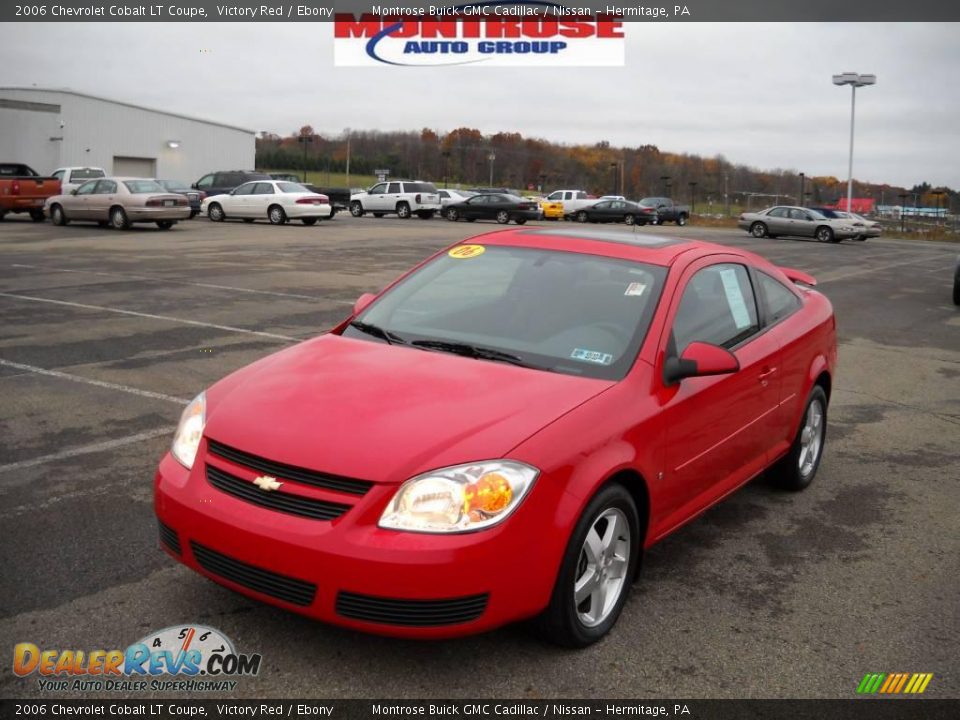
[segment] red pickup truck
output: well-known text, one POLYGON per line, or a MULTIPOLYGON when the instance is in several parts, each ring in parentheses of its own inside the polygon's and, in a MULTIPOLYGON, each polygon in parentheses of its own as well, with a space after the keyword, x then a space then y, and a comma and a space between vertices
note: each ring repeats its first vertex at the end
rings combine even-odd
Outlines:
POLYGON ((61 183, 58 179, 51 177, 43 177, 27 165, 19 163, 0 163, 0 221, 8 213, 28 212, 35 222, 42 222, 44 218, 44 202, 49 197, 60 194, 61 183))

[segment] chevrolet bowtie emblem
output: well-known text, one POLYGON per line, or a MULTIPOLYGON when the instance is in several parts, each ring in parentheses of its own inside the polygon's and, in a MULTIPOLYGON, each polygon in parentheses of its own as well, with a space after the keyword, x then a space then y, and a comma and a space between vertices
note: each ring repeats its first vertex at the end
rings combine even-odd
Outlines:
POLYGON ((261 489, 265 491, 273 491, 279 489, 283 483, 277 481, 276 478, 265 475, 256 478, 253 482, 256 485, 261 489))

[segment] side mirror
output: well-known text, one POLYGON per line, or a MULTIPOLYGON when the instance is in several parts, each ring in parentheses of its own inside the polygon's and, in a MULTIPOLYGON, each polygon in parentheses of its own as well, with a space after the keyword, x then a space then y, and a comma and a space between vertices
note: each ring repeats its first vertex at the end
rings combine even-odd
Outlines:
POLYGON ((665 385, 672 385, 686 378, 695 377, 701 377, 734 373, 740 369, 739 362, 731 352, 718 346, 702 342, 693 342, 685 349, 680 358, 670 357, 665 361, 663 372, 665 385))
POLYGON ((77 195, 77 189, 75 188, 70 191, 70 195, 77 195))
POLYGON ((355 316, 362 312, 377 296, 373 293, 365 293, 359 297, 354 304, 353 309, 353 315, 355 316))
POLYGON ((197 184, 195 181, 194 183, 192 183, 190 187, 193 189, 198 189, 197 184))

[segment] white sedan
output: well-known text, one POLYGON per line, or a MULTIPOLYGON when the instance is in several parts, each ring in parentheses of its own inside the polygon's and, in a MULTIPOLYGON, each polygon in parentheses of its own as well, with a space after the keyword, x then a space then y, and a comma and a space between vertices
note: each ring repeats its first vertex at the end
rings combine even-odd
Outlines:
POLYGON ((286 181, 255 180, 239 185, 231 193, 209 196, 201 203, 201 213, 206 214, 210 220, 218 222, 231 218, 238 218, 248 222, 266 218, 272 224, 281 225, 292 219, 299 219, 306 225, 313 225, 321 219, 330 217, 332 210, 328 196, 310 191, 300 184, 286 181))

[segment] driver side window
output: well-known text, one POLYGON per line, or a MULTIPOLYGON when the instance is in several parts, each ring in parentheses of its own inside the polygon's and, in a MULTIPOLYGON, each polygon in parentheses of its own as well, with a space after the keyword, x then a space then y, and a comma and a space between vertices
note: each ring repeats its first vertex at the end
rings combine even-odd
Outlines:
POLYGON ((690 278, 683 293, 673 326, 673 337, 678 357, 694 341, 705 342, 729 349, 747 339, 759 330, 755 296, 748 272, 743 265, 725 263, 710 266, 700 270, 690 278))
POLYGON ((214 175, 210 174, 201 178, 196 184, 197 189, 204 190, 211 187, 213 183, 214 175))
POLYGON ((92 194, 97 184, 96 180, 85 183, 79 187, 76 191, 76 195, 83 195, 92 194))

